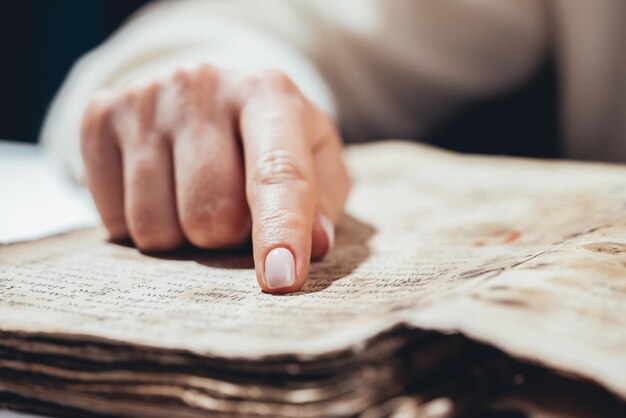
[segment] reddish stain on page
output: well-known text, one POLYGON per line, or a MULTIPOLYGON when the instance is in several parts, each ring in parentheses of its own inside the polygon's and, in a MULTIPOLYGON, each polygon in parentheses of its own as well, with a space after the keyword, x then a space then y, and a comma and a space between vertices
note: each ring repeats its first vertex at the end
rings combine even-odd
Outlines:
POLYGON ((509 231, 508 233, 502 241, 503 244, 508 244, 513 242, 520 238, 521 234, 519 231, 509 231))
POLYGON ((483 247, 489 245, 505 245, 510 244, 518 240, 522 235, 520 231, 514 230, 497 230, 497 231, 490 233, 485 239, 476 241, 472 244, 476 247, 483 247))

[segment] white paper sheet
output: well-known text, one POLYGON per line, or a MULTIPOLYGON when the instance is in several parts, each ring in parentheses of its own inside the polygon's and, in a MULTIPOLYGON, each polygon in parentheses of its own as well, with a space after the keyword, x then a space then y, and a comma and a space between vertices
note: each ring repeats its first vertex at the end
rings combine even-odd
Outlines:
POLYGON ((5 243, 29 240, 84 227, 97 225, 99 221, 97 213, 87 191, 71 182, 58 165, 48 158, 39 146, 6 141, 0 141, 0 243, 5 243))

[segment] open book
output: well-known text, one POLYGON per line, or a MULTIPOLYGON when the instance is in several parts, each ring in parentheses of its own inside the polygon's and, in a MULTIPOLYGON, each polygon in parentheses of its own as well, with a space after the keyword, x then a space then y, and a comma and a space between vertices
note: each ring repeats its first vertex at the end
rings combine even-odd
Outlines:
POLYGON ((626 168, 619 166, 458 155, 415 144, 388 142, 351 147, 346 154, 355 184, 344 217, 337 229, 336 248, 322 261, 313 264, 307 286, 299 293, 281 296, 262 294, 257 286, 249 249, 225 252, 188 249, 161 255, 142 254, 130 246, 107 243, 100 229, 78 231, 36 241, 0 246, 0 405, 82 417, 86 411, 107 415, 142 416, 353 416, 399 394, 417 378, 464 356, 470 343, 451 334, 459 333, 500 350, 515 358, 600 384, 617 398, 626 399, 626 168))

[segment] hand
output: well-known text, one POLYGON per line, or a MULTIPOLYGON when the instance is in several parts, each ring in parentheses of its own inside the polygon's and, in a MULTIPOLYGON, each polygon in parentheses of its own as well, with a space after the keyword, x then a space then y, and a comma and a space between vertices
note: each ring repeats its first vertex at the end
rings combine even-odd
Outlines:
POLYGON ((181 67, 166 77, 136 82, 119 91, 99 93, 90 103, 83 118, 81 146, 86 170, 86 180, 104 224, 113 240, 131 238, 139 249, 146 251, 162 251, 174 249, 188 241, 199 247, 210 249, 238 246, 252 238, 257 279, 262 290, 273 293, 293 292, 301 288, 307 277, 311 258, 320 258, 332 247, 334 240, 334 225, 341 213, 349 190, 349 180, 342 158, 342 142, 331 120, 303 96, 296 86, 283 73, 273 70, 262 73, 244 74, 220 70, 206 64, 181 67))

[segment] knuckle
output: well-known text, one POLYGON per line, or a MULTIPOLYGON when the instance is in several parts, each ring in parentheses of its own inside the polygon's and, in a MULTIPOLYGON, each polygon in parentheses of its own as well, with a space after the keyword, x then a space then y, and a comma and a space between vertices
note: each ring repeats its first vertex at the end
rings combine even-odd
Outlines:
POLYGON ((188 240, 194 245, 203 248, 222 248, 240 244, 245 240, 250 228, 250 220, 245 207, 236 203, 232 198, 217 199, 210 203, 188 205, 181 215, 181 226, 188 240))
POLYGON ((210 84, 217 83, 219 76, 219 72, 217 68, 205 62, 191 62, 178 66, 173 72, 171 77, 173 81, 187 87, 199 79, 210 84))
POLYGON ((262 229, 267 234, 273 234, 278 236, 291 235, 295 232, 300 231, 307 225, 308 219, 305 213, 288 208, 269 208, 260 214, 256 227, 262 229))
POLYGON ((126 118, 130 115, 137 117, 147 114, 154 103, 160 87, 156 81, 149 84, 145 83, 140 86, 132 86, 124 90, 120 95, 120 99, 113 108, 113 115, 116 119, 121 118, 126 118))
POLYGON ((159 120, 166 127, 171 130, 192 121, 198 121, 212 118, 217 109, 219 88, 221 80, 219 71, 207 63, 199 63, 178 67, 172 74, 159 93, 156 113, 159 120))
POLYGON ((158 79, 154 78, 137 78, 129 83, 123 90, 122 96, 124 100, 129 101, 135 101, 144 99, 147 96, 154 94, 160 87, 161 83, 158 79))
POLYGON ((174 227, 164 227, 161 223, 157 222, 150 213, 143 212, 140 216, 135 216, 132 223, 131 232, 135 245, 142 251, 164 251, 174 249, 182 245, 182 238, 174 227))
POLYGON ((277 90, 291 92, 295 92, 298 90, 296 86, 288 75, 284 72, 280 70, 274 69, 266 69, 261 74, 261 81, 267 85, 277 90))
POLYGON ((195 64, 192 68, 192 72, 198 76, 206 78, 210 80, 217 80, 220 75, 218 68, 212 65, 205 62, 200 62, 195 64))
POLYGON ((111 126, 112 130, 115 134, 115 139, 122 148, 126 150, 132 150, 137 153, 134 157, 133 163, 139 167, 150 166, 150 160, 155 149, 154 145, 160 143, 163 139, 162 133, 156 118, 156 101, 152 99, 137 103, 126 102, 117 104, 112 111, 111 120, 111 126))
POLYGON ((217 68, 209 63, 202 61, 190 61, 182 64, 180 68, 190 74, 197 74, 206 73, 211 75, 217 73, 217 68))
POLYGON ((175 69, 171 75, 172 82, 173 81, 181 84, 185 84, 190 78, 191 72, 188 66, 180 66, 175 69))
POLYGON ((109 114, 113 127, 119 132, 125 132, 130 122, 135 123, 144 124, 148 123, 154 112, 153 111, 156 99, 162 86, 158 80, 150 79, 142 79, 134 81, 119 91, 110 105, 109 114))
POLYGON ((251 178, 253 185, 267 185, 287 183, 301 183, 305 186, 310 183, 307 177, 298 164, 297 159, 292 152, 282 148, 275 148, 262 154, 254 165, 251 178))
POLYGON ((92 133, 93 130, 99 128, 104 120, 109 116, 112 106, 112 99, 109 92, 98 92, 88 101, 82 120, 82 130, 83 134, 92 133))
POLYGON ((252 87, 252 91, 257 95, 278 94, 299 99, 303 99, 299 89, 289 76, 283 71, 276 69, 267 69, 250 75, 248 81, 252 87))
POLYGON ((142 127, 150 125, 154 115, 154 110, 157 98, 159 93, 162 88, 162 83, 158 80, 145 78, 135 80, 123 88, 119 93, 111 105, 110 112, 111 119, 114 127, 117 131, 122 133, 128 130, 130 124, 137 124, 142 127))
POLYGON ((107 90, 102 90, 93 94, 88 101, 87 107, 86 108, 85 115, 94 116, 101 115, 107 112, 111 107, 113 103, 114 99, 114 94, 107 90))

